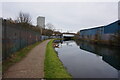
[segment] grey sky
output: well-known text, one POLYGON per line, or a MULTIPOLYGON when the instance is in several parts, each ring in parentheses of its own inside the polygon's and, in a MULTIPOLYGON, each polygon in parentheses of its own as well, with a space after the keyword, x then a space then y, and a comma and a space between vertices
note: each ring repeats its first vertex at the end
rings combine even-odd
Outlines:
POLYGON ((8 18, 10 17, 14 19, 17 17, 19 12, 21 11, 27 13, 29 13, 31 15, 33 24, 36 25, 36 18, 39 16, 44 16, 46 19, 46 23, 50 22, 51 23, 55 26, 56 29, 62 29, 62 31, 69 31, 76 32, 82 29, 84 29, 99 26, 106 25, 117 20, 118 20, 118 3, 116 2, 43 2, 45 3, 39 2, 5 2, 3 3, 2 4, 2 14, 3 18, 8 18))

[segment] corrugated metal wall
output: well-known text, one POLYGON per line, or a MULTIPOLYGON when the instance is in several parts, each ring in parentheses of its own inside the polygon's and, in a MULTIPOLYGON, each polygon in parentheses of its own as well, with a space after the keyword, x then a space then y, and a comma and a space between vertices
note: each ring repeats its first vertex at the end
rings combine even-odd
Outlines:
POLYGON ((118 21, 117 21, 106 26, 98 27, 89 29, 81 30, 80 33, 80 38, 91 40, 92 40, 96 39, 96 36, 99 37, 97 39, 102 40, 107 40, 107 41, 111 39, 111 36, 115 35, 116 33, 120 32, 120 20, 118 21))
POLYGON ((98 27, 96 28, 95 28, 83 30, 80 31, 80 35, 84 38, 88 39, 88 38, 93 40, 94 38, 95 40, 95 35, 99 35, 99 37, 102 37, 102 34, 104 34, 103 29, 105 27, 98 27))
POLYGON ((107 34, 112 34, 117 33, 120 28, 119 29, 118 21, 115 22, 104 27, 104 33, 107 34))

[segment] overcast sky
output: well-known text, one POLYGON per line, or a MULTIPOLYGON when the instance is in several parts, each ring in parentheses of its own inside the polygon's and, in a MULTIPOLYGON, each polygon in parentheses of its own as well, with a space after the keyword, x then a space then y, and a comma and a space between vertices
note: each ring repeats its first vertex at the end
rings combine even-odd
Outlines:
POLYGON ((7 18, 12 17, 10 18, 16 19, 17 16, 20 11, 30 14, 32 18, 32 22, 35 26, 37 22, 36 19, 39 16, 44 16, 46 19, 46 23, 52 23, 55 27, 57 29, 62 29, 63 33, 65 31, 76 32, 82 29, 84 29, 94 27, 105 25, 109 24, 117 20, 118 20, 118 3, 116 2, 6 2, 2 3, 2 16, 3 18, 7 18))

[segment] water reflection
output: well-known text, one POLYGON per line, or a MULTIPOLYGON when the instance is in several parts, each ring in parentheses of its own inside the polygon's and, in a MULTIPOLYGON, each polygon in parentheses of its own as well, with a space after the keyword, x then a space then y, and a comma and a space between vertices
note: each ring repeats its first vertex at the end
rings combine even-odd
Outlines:
POLYGON ((118 70, 120 70, 120 51, 118 47, 111 47, 103 46, 99 45, 98 47, 98 45, 86 42, 77 42, 76 40, 76 44, 80 47, 80 49, 86 50, 84 51, 88 51, 97 55, 102 56, 102 60, 106 62, 110 65, 118 70))
POLYGON ((113 67, 118 70, 118 77, 120 80, 120 49, 119 51, 120 48, 116 47, 110 47, 99 45, 98 47, 98 45, 86 42, 82 42, 76 41, 76 43, 80 48, 81 49, 91 52, 100 56, 102 56, 102 60, 104 61, 113 67))
POLYGON ((59 41, 59 46, 60 46, 59 48, 55 48, 58 53, 58 55, 60 59, 63 63, 64 65, 70 73, 74 78, 116 78, 120 77, 120 52, 119 48, 113 48, 102 46, 94 45, 90 43, 74 41, 59 41))

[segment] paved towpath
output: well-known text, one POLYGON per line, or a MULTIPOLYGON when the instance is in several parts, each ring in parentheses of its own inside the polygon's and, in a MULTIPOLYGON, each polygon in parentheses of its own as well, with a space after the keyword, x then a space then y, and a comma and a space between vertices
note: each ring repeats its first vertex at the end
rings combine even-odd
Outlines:
POLYGON ((19 62, 12 66, 4 73, 3 77, 6 78, 43 78, 44 76, 44 64, 45 52, 46 46, 49 41, 50 40, 47 40, 41 43, 30 51, 30 53, 28 53, 28 55, 19 62))

